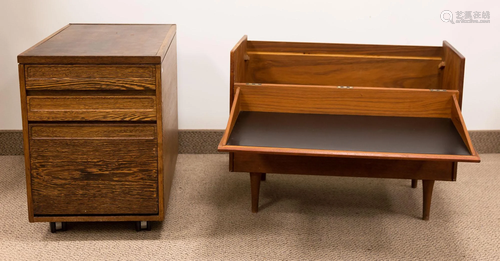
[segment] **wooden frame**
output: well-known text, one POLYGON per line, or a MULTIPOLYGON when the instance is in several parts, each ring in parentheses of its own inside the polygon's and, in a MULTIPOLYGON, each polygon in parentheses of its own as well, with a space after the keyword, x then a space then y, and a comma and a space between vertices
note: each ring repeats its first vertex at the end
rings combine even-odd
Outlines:
POLYGON ((416 180, 420 179, 424 181, 423 219, 428 219, 433 185, 435 180, 446 180, 451 181, 456 179, 456 161, 479 162, 479 157, 472 145, 460 110, 462 97, 464 57, 445 41, 442 47, 361 45, 249 41, 245 35, 231 51, 231 75, 230 98, 231 111, 227 127, 218 149, 230 153, 230 171, 250 172, 252 192, 252 211, 257 212, 260 181, 265 179, 265 173, 328 175, 412 179, 412 186, 416 187, 416 180), (229 141, 239 116, 243 112, 342 115, 358 115, 382 117, 437 118, 449 120, 467 153, 462 155, 450 154, 392 152, 297 148, 292 145, 280 147, 273 146, 232 145, 229 141))

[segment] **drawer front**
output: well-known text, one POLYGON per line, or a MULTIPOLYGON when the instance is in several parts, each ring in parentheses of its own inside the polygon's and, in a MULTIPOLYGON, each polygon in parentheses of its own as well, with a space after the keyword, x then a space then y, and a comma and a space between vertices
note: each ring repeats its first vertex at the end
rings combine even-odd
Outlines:
POLYGON ((152 96, 27 96, 28 118, 29 121, 152 121, 156 120, 156 98, 152 96))
POLYGON ((156 83, 154 66, 101 65, 27 65, 25 73, 26 85, 26 90, 126 90, 130 91, 137 90, 154 90, 156 83))
POLYGON ((156 125, 152 124, 126 125, 95 125, 75 124, 69 125, 30 124, 31 183, 34 214, 39 216, 52 215, 158 214, 158 176, 157 169, 158 159, 156 129, 156 125))

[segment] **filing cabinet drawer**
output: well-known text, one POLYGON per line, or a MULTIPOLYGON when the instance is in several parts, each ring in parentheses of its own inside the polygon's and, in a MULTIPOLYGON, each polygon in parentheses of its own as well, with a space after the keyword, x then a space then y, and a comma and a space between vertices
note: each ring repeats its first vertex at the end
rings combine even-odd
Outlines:
POLYGON ((73 215, 138 214, 158 214, 158 175, 157 171, 158 157, 156 130, 156 124, 138 124, 134 125, 110 124, 103 125, 93 124, 30 124, 31 184, 35 215, 73 215))
POLYGON ((28 118, 29 121, 152 121, 156 120, 156 98, 152 96, 27 96, 28 118))
POLYGON ((26 65, 26 89, 29 90, 126 90, 130 91, 137 90, 155 90, 155 66, 125 65, 26 65))

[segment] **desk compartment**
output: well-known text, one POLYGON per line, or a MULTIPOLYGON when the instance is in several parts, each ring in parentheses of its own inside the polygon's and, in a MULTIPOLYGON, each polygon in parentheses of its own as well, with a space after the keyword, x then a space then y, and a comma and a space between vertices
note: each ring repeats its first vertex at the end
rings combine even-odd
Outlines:
POLYGON ((34 212, 35 216, 62 215, 150 214, 158 214, 158 154, 155 124, 109 124, 105 125, 93 124, 30 124, 31 183, 34 212))
POLYGON ((259 85, 235 84, 237 89, 228 126, 218 150, 232 152, 252 152, 270 154, 334 157, 426 160, 447 161, 467 161, 476 162, 480 159, 472 146, 459 109, 457 98, 458 91, 441 91, 410 89, 398 89, 333 86, 309 86, 266 84, 259 85))
POLYGON ((152 96, 27 96, 28 118, 29 121, 152 121, 156 120, 156 97, 152 96))

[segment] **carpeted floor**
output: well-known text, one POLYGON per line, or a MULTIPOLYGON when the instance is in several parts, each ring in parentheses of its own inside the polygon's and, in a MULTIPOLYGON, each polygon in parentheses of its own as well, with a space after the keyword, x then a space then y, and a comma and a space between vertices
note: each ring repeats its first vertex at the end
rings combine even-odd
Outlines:
POLYGON ((153 223, 152 231, 135 232, 133 223, 68 223, 68 231, 50 234, 48 223, 28 223, 23 158, 19 156, 0 156, 0 260, 277 260, 500 260, 500 154, 483 154, 481 164, 459 164, 458 182, 436 182, 432 205, 430 221, 421 221, 422 190, 419 182, 419 189, 410 189, 410 180, 382 180, 378 179, 279 175, 268 174, 267 181, 261 185, 261 205, 259 214, 250 213, 249 177, 247 173, 229 173, 227 155, 179 155, 169 208, 164 223, 153 223))

